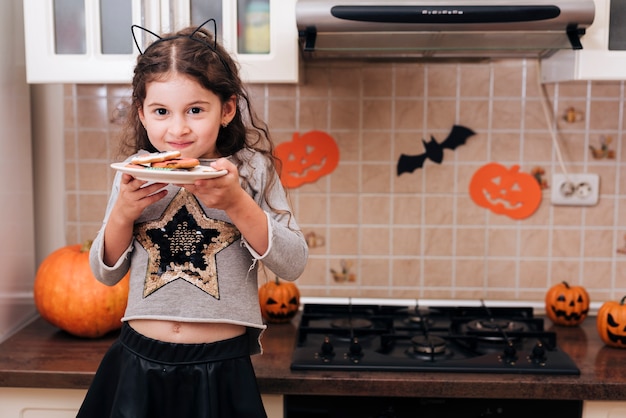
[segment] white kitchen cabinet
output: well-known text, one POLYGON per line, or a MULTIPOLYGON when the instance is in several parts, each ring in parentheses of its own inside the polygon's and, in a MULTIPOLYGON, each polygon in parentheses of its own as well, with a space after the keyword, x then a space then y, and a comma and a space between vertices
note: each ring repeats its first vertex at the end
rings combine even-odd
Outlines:
POLYGON ((242 78, 248 83, 294 83, 298 81, 299 63, 298 39, 295 18, 295 0, 223 0, 219 2, 211 0, 24 0, 24 13, 27 77, 28 83, 131 83, 135 58, 138 52, 131 35, 131 24, 138 24, 155 33, 160 33, 202 23, 209 18, 215 18, 218 26, 218 38, 240 63, 242 78))
POLYGON ((583 418, 621 418, 626 417, 626 401, 585 401, 583 405, 583 418))
MULTIPOLYGON (((0 417, 5 418, 74 418, 85 395, 86 390, 72 389, 17 388, 0 388, 0 417)), ((262 395, 268 418, 283 418, 283 395, 262 395)))
POLYGON ((617 0, 595 0, 596 12, 593 24, 586 31, 585 35, 581 39, 583 50, 562 50, 557 52, 549 58, 542 60, 542 82, 557 82, 579 80, 626 80, 626 33, 624 23, 626 16, 626 8, 625 3, 617 0))

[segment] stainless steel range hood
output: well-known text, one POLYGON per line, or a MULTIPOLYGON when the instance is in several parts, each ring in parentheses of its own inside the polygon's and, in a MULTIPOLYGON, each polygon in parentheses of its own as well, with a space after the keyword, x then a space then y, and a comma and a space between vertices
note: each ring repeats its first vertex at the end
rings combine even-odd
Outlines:
POLYGON ((304 58, 495 58, 547 57, 557 50, 582 48, 580 38, 594 19, 595 9, 594 0, 432 0, 428 1, 398 0, 298 0, 296 7, 296 17, 300 43, 304 58))

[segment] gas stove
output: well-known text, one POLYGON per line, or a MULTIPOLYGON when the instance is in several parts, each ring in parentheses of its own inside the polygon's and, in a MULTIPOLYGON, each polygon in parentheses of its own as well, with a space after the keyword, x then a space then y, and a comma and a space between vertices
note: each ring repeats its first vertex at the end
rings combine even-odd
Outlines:
POLYGON ((571 375, 581 374, 576 365, 567 354, 558 348, 555 333, 544 330, 543 318, 535 317, 532 307, 486 307, 484 303, 480 306, 428 307, 412 306, 304 304, 291 366, 292 370, 340 370, 450 372, 571 375))

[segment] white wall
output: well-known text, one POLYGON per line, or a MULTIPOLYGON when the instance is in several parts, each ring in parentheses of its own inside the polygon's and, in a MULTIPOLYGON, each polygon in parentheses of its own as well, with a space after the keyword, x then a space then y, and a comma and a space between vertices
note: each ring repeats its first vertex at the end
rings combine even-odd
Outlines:
POLYGON ((0 340, 4 339, 36 314, 32 299, 32 286, 35 274, 34 217, 30 114, 30 91, 26 82, 25 69, 22 0, 5 0, 0 3, 0 46, 0 124, 1 128, 0 145, 5 157, 0 165, 0 176, 2 183, 0 190, 0 263, 2 267, 0 275, 0 340))

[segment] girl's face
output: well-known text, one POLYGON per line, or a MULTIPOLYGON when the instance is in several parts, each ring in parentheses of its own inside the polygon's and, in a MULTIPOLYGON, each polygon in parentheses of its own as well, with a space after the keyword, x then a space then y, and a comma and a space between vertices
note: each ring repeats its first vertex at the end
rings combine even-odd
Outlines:
POLYGON ((216 143, 220 126, 224 123, 230 123, 236 113, 236 100, 234 95, 224 103, 211 91, 206 89, 189 76, 174 73, 163 79, 147 83, 146 88, 146 97, 142 106, 139 110, 139 117, 147 132, 148 137, 152 145, 159 151, 179 150, 184 158, 217 158, 216 143))

